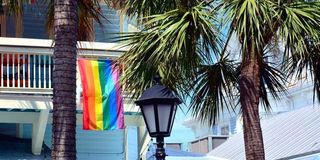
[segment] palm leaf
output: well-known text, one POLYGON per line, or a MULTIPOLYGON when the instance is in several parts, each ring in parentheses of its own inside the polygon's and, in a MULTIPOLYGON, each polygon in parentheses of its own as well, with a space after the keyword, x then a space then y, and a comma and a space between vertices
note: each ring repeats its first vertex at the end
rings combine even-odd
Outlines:
POLYGON ((125 3, 122 8, 122 11, 130 17, 139 17, 139 18, 157 14, 161 14, 171 10, 173 10, 177 8, 176 0, 126 0, 125 3))
MULTIPOLYGON (((105 18, 102 14, 100 10, 100 1, 98 0, 89 0, 91 1, 83 0, 79 0, 78 3, 78 18, 79 16, 78 23, 78 40, 83 40, 81 41, 88 40, 93 40, 92 37, 93 31, 94 33, 93 27, 93 23, 94 21, 101 25, 101 18, 105 18)), ((52 35, 53 31, 54 15, 54 0, 47 0, 48 2, 47 23, 48 24, 46 24, 49 35, 52 35)))
POLYGON ((284 94, 286 90, 286 81, 285 76, 282 71, 276 68, 273 64, 269 62, 270 63, 265 62, 261 62, 261 75, 260 79, 261 93, 261 100, 264 105, 265 110, 267 111, 271 111, 271 106, 269 100, 270 94, 274 99, 279 100, 280 100, 281 93, 282 94, 284 94))
POLYGON ((221 113, 223 113, 225 110, 232 111, 236 105, 232 104, 237 96, 234 95, 236 85, 237 85, 236 65, 234 61, 228 59, 228 56, 221 55, 221 57, 216 63, 208 65, 201 65, 198 70, 197 75, 192 85, 192 92, 190 109, 193 116, 203 122, 205 122, 210 125, 214 125, 221 113))
POLYGON ((290 54, 304 54, 307 49, 307 45, 304 40, 305 36, 309 36, 315 39, 320 39, 319 35, 320 28, 319 24, 320 16, 320 2, 310 2, 298 1, 294 1, 288 4, 284 3, 275 4, 274 7, 278 14, 279 19, 281 19, 281 24, 279 28, 279 36, 285 44, 287 57, 289 53, 290 54))
POLYGON ((241 48, 242 58, 244 60, 249 57, 262 57, 262 55, 258 55, 262 52, 265 45, 269 40, 264 38, 264 33, 273 31, 272 17, 273 11, 270 5, 269 1, 244 0, 225 0, 223 2, 226 18, 230 21, 232 26, 233 27, 229 28, 235 32, 241 44, 241 48))
POLYGON ((286 62, 283 67, 286 69, 287 76, 291 79, 305 80, 309 77, 307 73, 310 73, 313 79, 314 95, 313 99, 318 101, 319 103, 320 101, 320 54, 319 56, 320 50, 320 45, 319 40, 316 40, 307 36, 305 36, 304 42, 307 46, 306 47, 307 51, 306 49, 303 54, 294 54, 287 59, 286 62))
POLYGON ((125 64, 132 67, 127 67, 123 80, 127 85, 128 90, 134 91, 136 96, 142 93, 145 88, 150 85, 153 76, 158 73, 163 77, 163 81, 177 93, 179 87, 184 86, 181 84, 189 84, 195 75, 196 69, 202 60, 212 56, 212 53, 216 53, 221 50, 220 48, 221 42, 218 29, 214 24, 216 20, 211 11, 206 8, 204 3, 200 3, 189 10, 180 9, 176 9, 165 13, 152 16, 145 23, 145 28, 140 32, 126 35, 120 38, 123 41, 125 41, 125 45, 131 46, 130 50, 123 55, 119 60, 121 64, 125 64))
POLYGON ((319 21, 320 21, 320 1, 303 2, 305 1, 294 1, 287 4, 283 4, 278 7, 274 7, 279 11, 279 16, 283 21, 279 29, 279 34, 282 39, 285 43, 285 59, 283 67, 287 70, 287 76, 291 78, 304 79, 303 77, 308 77, 309 70, 313 77, 314 83, 314 101, 317 94, 317 99, 320 103, 320 81, 319 77, 320 73, 319 68, 319 53, 320 31, 319 21))

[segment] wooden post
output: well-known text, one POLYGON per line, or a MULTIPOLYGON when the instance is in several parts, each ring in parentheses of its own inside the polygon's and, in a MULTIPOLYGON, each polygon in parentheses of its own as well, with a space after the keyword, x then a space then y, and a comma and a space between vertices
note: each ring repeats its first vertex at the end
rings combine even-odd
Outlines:
POLYGON ((32 126, 32 153, 35 155, 40 155, 41 153, 44 136, 48 119, 49 115, 49 109, 45 109, 40 111, 38 120, 33 123, 32 126))
POLYGON ((23 138, 23 124, 22 123, 18 123, 17 125, 16 123, 16 137, 19 138, 23 138))

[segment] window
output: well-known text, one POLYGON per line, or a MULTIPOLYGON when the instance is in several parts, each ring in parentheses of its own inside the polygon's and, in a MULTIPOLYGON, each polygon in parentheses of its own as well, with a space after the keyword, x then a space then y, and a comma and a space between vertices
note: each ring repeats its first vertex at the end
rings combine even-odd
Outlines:
POLYGON ((221 128, 221 135, 229 135, 229 125, 227 125, 222 127, 221 128))
POLYGON ((166 143, 166 148, 176 149, 177 150, 181 150, 181 143, 166 143))

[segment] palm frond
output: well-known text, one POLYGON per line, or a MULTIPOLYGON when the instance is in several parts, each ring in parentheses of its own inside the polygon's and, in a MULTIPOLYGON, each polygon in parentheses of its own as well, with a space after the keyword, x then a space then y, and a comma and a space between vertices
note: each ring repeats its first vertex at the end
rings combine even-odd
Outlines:
MULTIPOLYGON (((79 0, 78 3, 78 18, 79 16, 78 23, 78 40, 94 40, 92 39, 93 29, 93 23, 94 21, 101 25, 101 18, 105 18, 101 12, 100 7, 100 1, 98 0, 89 0, 91 1, 85 0, 79 0)), ((54 21, 54 0, 49 0, 48 4, 47 21, 46 25, 47 27, 47 31, 49 35, 52 35, 53 31, 54 21)))
POLYGON ((306 1, 295 1, 285 4, 282 3, 275 8, 279 14, 279 17, 283 20, 280 26, 279 30, 279 34, 285 44, 285 61, 283 66, 287 72, 287 76, 291 78, 301 79, 308 76, 309 70, 313 77, 314 83, 314 101, 317 94, 317 99, 320 103, 320 81, 319 77, 320 73, 319 68, 319 58, 320 26, 319 24, 320 20, 320 2, 318 1, 304 2, 306 1))
POLYGON ((138 95, 151 83, 152 77, 155 73, 159 73, 163 77, 163 81, 176 92, 181 85, 192 81, 195 74, 196 69, 200 64, 201 60, 212 56, 212 53, 218 53, 221 49, 221 40, 219 36, 219 29, 213 24, 216 20, 212 12, 205 7, 204 3, 200 3, 189 10, 176 9, 162 14, 151 16, 149 20, 145 23, 147 27, 146 27, 140 32, 132 34, 129 34, 120 38, 126 45, 131 46, 130 50, 123 55, 119 60, 121 64, 125 64, 129 66, 125 71, 125 76, 123 81, 127 84, 126 88, 134 92, 138 95), (141 76, 145 75, 149 75, 146 77, 147 82, 141 80, 141 76))
POLYGON ((320 101, 320 54, 319 56, 320 50, 320 44, 319 40, 316 40, 307 36, 305 36, 304 42, 306 45, 306 49, 303 54, 294 54, 288 58, 284 64, 283 68, 287 69, 286 70, 287 75, 290 79, 307 80, 307 78, 309 78, 308 74, 310 73, 310 74, 313 79, 314 95, 313 99, 318 101, 319 103, 320 101))
POLYGON ((122 11, 130 17, 139 17, 137 18, 146 17, 152 15, 165 13, 165 12, 173 10, 177 8, 176 0, 126 0, 126 1, 123 7, 122 6, 122 11))
POLYGON ((108 6, 114 9, 119 10, 123 9, 125 5, 126 1, 127 0, 103 0, 108 6))
POLYGON ((224 12, 231 23, 232 27, 231 29, 234 30, 241 44, 242 59, 244 60, 250 57, 262 57, 262 55, 256 55, 261 53, 264 47, 268 40, 265 39, 264 33, 273 31, 272 17, 273 11, 270 5, 269 1, 244 0, 227 0, 223 2, 225 11, 224 12))
POLYGON ((261 61, 261 76, 260 78, 261 96, 260 98, 266 111, 271 111, 271 107, 269 99, 269 95, 276 100, 280 100, 280 96, 286 92, 286 81, 284 73, 273 65, 272 63, 263 61, 262 63, 261 61))
POLYGON ((231 103, 234 102, 237 97, 233 94, 238 92, 234 90, 237 84, 236 66, 235 62, 233 60, 229 60, 227 56, 221 55, 221 57, 216 63, 208 65, 201 65, 198 70, 197 75, 192 85, 192 89, 191 102, 190 109, 193 116, 198 119, 213 126, 221 114, 226 110, 233 111, 235 105, 231 103))
MULTIPOLYGON (((281 24, 279 28, 279 36, 286 45, 286 54, 303 54, 307 49, 307 45, 304 40, 305 36, 309 36, 315 39, 319 39, 320 25, 319 27, 320 13, 320 2, 294 1, 290 3, 284 3, 274 4, 273 7, 278 14, 279 19, 281 19, 281 24)), ((292 56, 288 55, 286 56, 292 56)))
POLYGON ((23 12, 23 4, 27 3, 27 0, 9 0, 6 5, 7 5, 8 12, 6 12, 10 15, 11 14, 15 15, 22 14, 23 12))

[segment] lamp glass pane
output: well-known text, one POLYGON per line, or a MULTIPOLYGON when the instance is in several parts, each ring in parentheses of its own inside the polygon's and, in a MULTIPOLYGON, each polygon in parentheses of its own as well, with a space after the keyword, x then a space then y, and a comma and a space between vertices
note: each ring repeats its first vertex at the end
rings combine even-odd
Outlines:
POLYGON ((155 120, 154 107, 153 105, 146 105, 142 107, 143 113, 144 113, 146 122, 145 122, 147 125, 149 129, 149 131, 150 133, 155 132, 156 132, 156 127, 155 122, 156 124, 155 120))
POLYGON ((158 104, 158 108, 157 106, 158 112, 159 126, 160 132, 168 132, 168 128, 170 116, 171 109, 172 109, 170 104, 158 104))
POLYGON ((171 132, 173 125, 174 121, 177 108, 177 105, 173 105, 172 107, 173 109, 173 113, 171 119, 171 124, 168 125, 170 125, 170 129, 169 132, 171 132))

